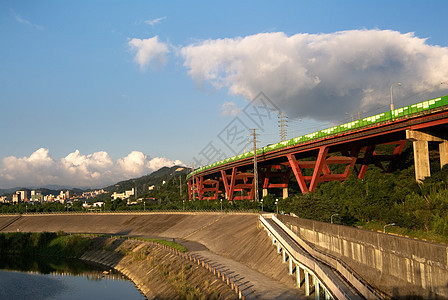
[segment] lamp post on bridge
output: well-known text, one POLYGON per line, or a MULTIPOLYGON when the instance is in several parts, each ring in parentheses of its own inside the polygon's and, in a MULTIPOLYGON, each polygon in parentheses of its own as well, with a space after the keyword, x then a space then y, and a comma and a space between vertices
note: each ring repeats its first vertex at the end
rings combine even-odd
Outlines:
POLYGON ((222 203, 223 201, 224 200, 220 199, 221 213, 223 212, 223 208, 222 203))
POLYGON ((395 223, 392 223, 384 225, 383 229, 383 233, 386 233, 386 227, 391 226, 395 226, 395 223))
POLYGON ((332 215, 331 216, 331 224, 333 224, 333 217, 338 216, 340 215, 337 213, 332 215))
POLYGON ((391 85, 390 88, 390 96, 391 100, 390 107, 392 112, 394 109, 393 96, 392 89, 393 91, 393 86, 398 85, 396 86, 401 86, 401 83, 395 83, 391 85))
POLYGON ((277 216, 279 212, 278 209, 278 200, 277 198, 275 202, 277 214, 277 216))
POLYGON ((263 199, 259 200, 261 201, 261 212, 263 212, 263 199))

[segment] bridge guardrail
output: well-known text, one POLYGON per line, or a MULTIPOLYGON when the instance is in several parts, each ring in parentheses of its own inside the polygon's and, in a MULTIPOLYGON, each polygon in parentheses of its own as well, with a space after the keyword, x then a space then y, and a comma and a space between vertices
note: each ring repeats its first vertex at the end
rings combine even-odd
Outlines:
MULTIPOLYGON (((306 241, 297 235, 284 224, 277 218, 273 214, 271 217, 274 222, 291 237, 294 241, 314 258, 330 266, 335 269, 353 286, 365 297, 368 299, 381 299, 385 297, 374 289, 367 283, 357 274, 353 271, 341 260, 329 254, 317 249, 313 247, 306 241)), ((260 214, 260 220, 262 217, 260 214)))
POLYGON ((266 220, 261 214, 260 216, 260 220, 264 226, 275 238, 291 255, 295 261, 299 262, 306 267, 307 271, 320 279, 320 280, 332 294, 337 299, 351 299, 343 290, 340 286, 332 281, 330 276, 311 256, 307 257, 307 256, 300 253, 295 250, 286 242, 266 220))

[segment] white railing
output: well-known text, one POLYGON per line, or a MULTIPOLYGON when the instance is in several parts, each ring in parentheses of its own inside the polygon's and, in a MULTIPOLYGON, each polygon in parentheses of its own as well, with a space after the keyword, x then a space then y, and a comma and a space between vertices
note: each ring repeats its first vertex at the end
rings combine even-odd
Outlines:
MULTIPOLYGON (((316 293, 319 293, 319 284, 323 287, 327 299, 330 294, 332 298, 341 299, 353 299, 357 296, 347 294, 347 289, 338 284, 334 274, 328 273, 322 263, 316 260, 313 256, 319 257, 323 261, 327 261, 322 258, 323 254, 318 252, 309 245, 292 231, 272 214, 260 215, 260 221, 263 226, 273 238, 273 243, 277 243, 277 250, 279 254, 283 250, 284 263, 286 261, 285 257, 287 254, 290 259, 290 274, 292 274, 292 263, 296 264, 296 268, 300 268, 307 272, 312 275, 315 282, 316 293), (266 218, 271 219, 298 245, 304 249, 304 251, 299 250, 284 239, 276 229, 267 222, 266 218)), ((332 261, 328 264, 340 272, 351 285, 356 287, 358 291, 367 299, 381 299, 381 297, 362 281, 352 272, 348 269, 346 265, 337 260, 332 261)), ((307 295, 309 287, 305 286, 307 295)), ((297 273, 301 269, 296 269, 297 273)), ((316 295, 316 300, 320 296, 316 295)))

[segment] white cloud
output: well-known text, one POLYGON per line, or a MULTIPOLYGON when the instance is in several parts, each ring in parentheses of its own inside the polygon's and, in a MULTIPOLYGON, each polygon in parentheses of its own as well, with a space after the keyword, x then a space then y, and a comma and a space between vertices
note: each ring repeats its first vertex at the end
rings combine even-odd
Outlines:
POLYGON ((224 116, 235 116, 239 114, 242 110, 236 106, 237 105, 233 102, 225 102, 221 107, 222 113, 220 113, 224 116))
POLYGON ((150 160, 146 163, 146 167, 154 171, 166 166, 167 167, 171 167, 177 165, 185 166, 184 165, 180 160, 170 160, 166 158, 162 157, 157 157, 150 160))
POLYGON ((137 151, 133 151, 125 157, 117 160, 117 164, 121 170, 123 170, 125 173, 130 175, 141 174, 144 168, 145 168, 145 164, 148 159, 146 155, 145 155, 141 152, 137 151))
POLYGON ((55 159, 51 157, 48 149, 40 148, 33 153, 28 157, 19 158, 12 156, 4 158, 0 161, 0 188, 17 187, 36 187, 48 185, 64 185, 76 187, 103 187, 126 179, 133 178, 145 175, 157 170, 165 166, 184 165, 180 160, 172 160, 165 158, 150 158, 141 152, 137 151, 133 151, 126 156, 118 159, 114 162, 108 153, 104 151, 96 152, 92 154, 84 155, 77 150, 60 159, 55 159))
POLYGON ((399 104, 404 105, 442 94, 440 89, 448 87, 439 84, 448 78, 448 48, 428 45, 425 39, 415 37, 413 33, 403 34, 397 31, 383 30, 354 30, 325 34, 299 34, 288 36, 282 32, 264 33, 243 37, 209 40, 186 46, 180 49, 180 53, 184 59, 184 66, 189 69, 189 75, 199 83, 208 82, 218 89, 227 88, 231 94, 241 95, 250 100, 262 91, 284 111, 291 117, 310 117, 317 120, 336 121, 343 119, 346 113, 355 113, 359 111, 372 111, 380 105, 387 107, 390 100, 389 91, 391 83, 401 82, 403 86, 394 88, 394 100, 399 104))
POLYGON ((39 25, 35 24, 34 24, 28 20, 22 17, 15 13, 13 13, 14 17, 15 18, 17 22, 33 27, 39 30, 43 30, 43 27, 39 25))
POLYGON ((154 26, 154 25, 159 23, 163 20, 167 18, 164 16, 165 17, 155 18, 157 19, 148 20, 144 21, 144 23, 149 25, 154 26))
POLYGON ((166 55, 170 52, 167 44, 159 41, 158 36, 146 39, 142 39, 134 38, 128 42, 129 46, 134 50, 137 50, 134 60, 139 64, 142 69, 145 69, 149 66, 156 67, 165 64, 166 60, 166 55))

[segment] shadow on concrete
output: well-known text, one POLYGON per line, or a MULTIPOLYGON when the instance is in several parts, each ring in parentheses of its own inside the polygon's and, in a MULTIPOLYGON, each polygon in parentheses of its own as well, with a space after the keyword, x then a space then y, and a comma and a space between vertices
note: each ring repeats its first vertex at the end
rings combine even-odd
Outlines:
POLYGON ((189 241, 184 240, 176 239, 176 242, 188 249, 188 251, 202 251, 209 250, 206 246, 202 244, 197 242, 189 241))
POLYGON ((97 237, 92 239, 91 248, 90 250, 99 251, 104 250, 113 252, 114 251, 122 244, 124 243, 125 239, 117 238, 109 239, 111 238, 101 237, 97 237))
POLYGON ((117 232, 114 234, 112 235, 121 236, 126 236, 130 234, 131 232, 131 230, 125 230, 117 232))
POLYGON ((413 293, 415 294, 408 293, 410 294, 401 294, 401 296, 399 292, 403 290, 397 287, 393 287, 393 294, 391 298, 391 299, 396 300, 409 300, 407 299, 413 300, 417 300, 436 299, 447 299, 430 291, 429 292, 428 290, 426 295, 419 294, 413 293))

